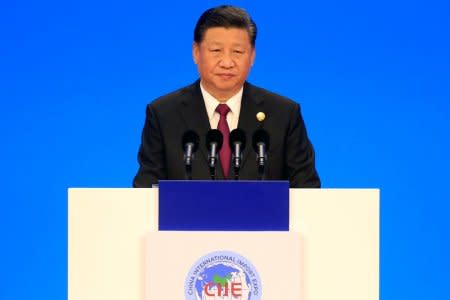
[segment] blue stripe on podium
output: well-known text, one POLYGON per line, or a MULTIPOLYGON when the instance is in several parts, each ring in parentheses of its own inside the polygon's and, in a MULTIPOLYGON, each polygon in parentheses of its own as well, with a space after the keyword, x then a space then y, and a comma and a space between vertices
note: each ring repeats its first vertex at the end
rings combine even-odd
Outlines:
POLYGON ((195 231, 199 230, 204 231, 289 231, 289 183, 285 181, 229 181, 159 181, 159 230, 195 231))

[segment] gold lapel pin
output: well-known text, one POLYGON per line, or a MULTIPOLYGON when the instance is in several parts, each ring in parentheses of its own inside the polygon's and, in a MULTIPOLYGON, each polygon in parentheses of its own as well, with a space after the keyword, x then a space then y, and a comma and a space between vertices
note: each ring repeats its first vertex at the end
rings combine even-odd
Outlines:
POLYGON ((265 120, 266 116, 264 112, 258 112, 256 115, 256 117, 259 122, 263 122, 265 120))

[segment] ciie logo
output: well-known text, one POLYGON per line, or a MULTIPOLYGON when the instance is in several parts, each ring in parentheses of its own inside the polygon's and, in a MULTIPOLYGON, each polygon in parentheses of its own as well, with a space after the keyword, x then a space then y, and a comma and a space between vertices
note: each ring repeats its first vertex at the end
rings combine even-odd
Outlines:
POLYGON ((236 253, 229 251, 216 251, 208 254, 197 260, 188 273, 185 284, 185 296, 186 300, 204 300, 208 299, 221 300, 260 300, 262 288, 260 278, 254 266, 244 257, 236 253))

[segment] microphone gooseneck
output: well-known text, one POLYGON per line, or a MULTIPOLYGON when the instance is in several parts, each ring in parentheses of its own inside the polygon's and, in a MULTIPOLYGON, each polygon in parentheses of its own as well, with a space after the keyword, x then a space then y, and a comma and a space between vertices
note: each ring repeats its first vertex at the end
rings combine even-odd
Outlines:
POLYGON ((218 159, 218 154, 222 147, 223 143, 223 134, 219 131, 221 130, 213 129, 209 131, 208 132, 206 136, 206 146, 208 150, 208 164, 210 172, 211 179, 214 180, 216 177, 216 166, 218 159))
POLYGON ((191 130, 188 130, 183 134, 182 139, 182 148, 184 152, 184 156, 185 172, 186 179, 191 180, 192 178, 192 164, 194 157, 194 153, 197 151, 199 142, 199 138, 198 134, 191 130))
POLYGON ((259 129, 254 132, 252 139, 252 144, 253 148, 256 153, 256 158, 258 173, 258 179, 261 180, 265 179, 265 169, 267 158, 267 151, 269 150, 270 142, 270 137, 268 133, 263 129, 259 129))
POLYGON ((244 148, 245 150, 246 142, 246 135, 244 131, 241 129, 237 128, 230 132, 229 143, 231 148, 232 156, 232 166, 234 170, 235 177, 235 181, 239 179, 239 174, 242 162, 242 155, 244 148))

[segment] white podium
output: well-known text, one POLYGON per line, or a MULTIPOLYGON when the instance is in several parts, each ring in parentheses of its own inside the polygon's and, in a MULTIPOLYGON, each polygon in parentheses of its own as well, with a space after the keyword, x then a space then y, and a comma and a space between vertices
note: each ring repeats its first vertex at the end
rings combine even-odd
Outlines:
MULTIPOLYGON (((69 191, 68 216, 68 300, 185 300, 183 292, 159 296, 152 295, 151 283, 161 286, 168 282, 151 271, 155 269, 186 270, 180 276, 188 275, 189 269, 180 259, 187 256, 198 257, 194 250, 186 250, 190 243, 200 244, 204 236, 208 240, 207 247, 212 251, 219 246, 223 248, 233 242, 242 246, 247 258, 255 262, 266 260, 270 265, 259 270, 265 280, 270 276, 280 274, 287 268, 298 271, 295 275, 287 278, 295 281, 289 286, 301 300, 379 300, 379 191, 375 189, 290 189, 290 232, 205 232, 199 237, 196 232, 158 232, 158 189, 73 189, 69 191), (257 245, 259 251, 253 253, 249 245, 257 245), (173 240, 186 247, 170 246, 173 240), (173 260, 157 259, 165 254, 173 260), (273 258, 278 252, 284 255, 273 258), (286 242, 290 247, 281 247, 286 242)), ((264 283, 261 300, 291 300, 288 289, 282 289, 288 294, 275 293, 276 289, 264 283)))

